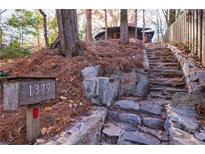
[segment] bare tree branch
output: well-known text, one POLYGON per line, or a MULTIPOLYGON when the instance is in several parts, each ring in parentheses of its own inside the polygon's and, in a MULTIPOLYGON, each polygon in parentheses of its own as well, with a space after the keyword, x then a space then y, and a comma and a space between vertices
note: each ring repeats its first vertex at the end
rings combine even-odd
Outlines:
POLYGON ((4 9, 4 10, 0 12, 0 15, 7 11, 7 9, 4 9))

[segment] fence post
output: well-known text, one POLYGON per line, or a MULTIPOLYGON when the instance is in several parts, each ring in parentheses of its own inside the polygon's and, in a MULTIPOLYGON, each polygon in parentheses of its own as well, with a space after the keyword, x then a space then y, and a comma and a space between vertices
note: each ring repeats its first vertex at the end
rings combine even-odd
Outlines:
POLYGON ((202 65, 205 66, 205 10, 202 10, 202 16, 203 14, 202 21, 202 65))
POLYGON ((193 46, 192 49, 192 53, 195 53, 195 13, 194 12, 196 11, 192 10, 192 18, 193 16, 192 25, 192 42, 193 46))
POLYGON ((192 10, 189 10, 189 15, 190 21, 188 22, 190 22, 189 26, 190 24, 189 29, 189 35, 190 33, 189 37, 190 47, 189 49, 191 53, 192 49, 192 20, 193 22, 192 10))
POLYGON ((198 57, 198 10, 195 10, 195 49, 194 47, 195 51, 195 55, 196 53, 198 57))

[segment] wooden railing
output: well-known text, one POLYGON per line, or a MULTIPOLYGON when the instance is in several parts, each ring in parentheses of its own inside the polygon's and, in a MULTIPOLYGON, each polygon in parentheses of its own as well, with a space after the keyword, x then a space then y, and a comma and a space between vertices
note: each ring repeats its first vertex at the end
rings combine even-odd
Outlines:
POLYGON ((184 45, 185 45, 189 52, 191 52, 195 54, 199 59, 202 63, 203 66, 205 66, 205 10, 185 10, 183 14, 168 28, 164 37, 164 42, 171 43, 169 42, 176 43, 181 43, 184 45))

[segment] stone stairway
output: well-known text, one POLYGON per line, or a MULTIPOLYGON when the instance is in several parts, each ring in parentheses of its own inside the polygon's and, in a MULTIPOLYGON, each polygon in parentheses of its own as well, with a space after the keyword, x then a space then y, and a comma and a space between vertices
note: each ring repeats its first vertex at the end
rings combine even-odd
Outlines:
POLYGON ((174 93, 179 92, 187 92, 186 88, 185 87, 185 82, 183 78, 183 75, 181 71, 177 60, 174 55, 170 49, 162 48, 160 49, 148 49, 147 52, 150 68, 150 74, 151 82, 149 88, 149 98, 171 99, 174 93))
POLYGON ((123 145, 136 144, 140 145, 143 144, 150 145, 168 144, 169 139, 164 130, 164 124, 165 118, 164 105, 168 103, 167 101, 160 99, 149 99, 145 100, 141 99, 134 100, 133 98, 127 97, 127 99, 119 100, 115 102, 113 106, 108 109, 107 121, 102 132, 102 140, 100 144, 118 144, 123 145))
POLYGON ((114 144, 127 145, 131 144, 144 145, 150 145, 169 144, 170 142, 169 137, 164 129, 164 125, 166 117, 166 106, 169 104, 174 93, 179 92, 186 92, 185 84, 182 73, 179 67, 177 60, 171 51, 165 48, 166 49, 148 49, 147 52, 150 68, 150 76, 151 82, 149 88, 149 93, 147 99, 136 97, 122 97, 117 101, 108 109, 108 113, 106 123, 102 132, 101 142, 98 144, 114 144))
POLYGON ((149 88, 149 93, 147 99, 136 97, 129 96, 120 98, 108 109, 108 113, 106 123, 102 132, 101 142, 98 144, 114 144, 127 145, 131 144, 144 145, 150 145, 169 144, 169 137, 166 132, 164 128, 164 124, 166 116, 166 107, 170 102, 172 97, 175 92, 186 92, 185 84, 182 73, 179 68, 177 60, 171 51, 166 49, 148 49, 147 52, 150 68, 150 76, 151 82, 149 88))

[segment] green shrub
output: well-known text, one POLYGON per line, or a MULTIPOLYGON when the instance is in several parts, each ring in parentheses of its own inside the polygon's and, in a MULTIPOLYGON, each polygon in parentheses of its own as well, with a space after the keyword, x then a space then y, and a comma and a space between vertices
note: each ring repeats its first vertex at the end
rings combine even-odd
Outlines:
POLYGON ((0 59, 10 59, 22 57, 30 54, 30 53, 29 49, 23 48, 14 48, 9 46, 9 47, 1 49, 0 50, 0 59))

